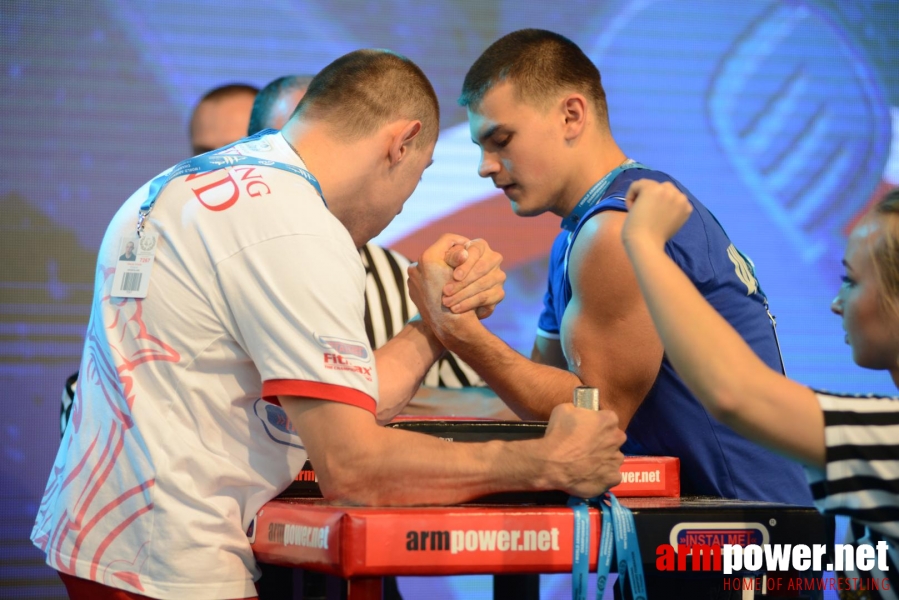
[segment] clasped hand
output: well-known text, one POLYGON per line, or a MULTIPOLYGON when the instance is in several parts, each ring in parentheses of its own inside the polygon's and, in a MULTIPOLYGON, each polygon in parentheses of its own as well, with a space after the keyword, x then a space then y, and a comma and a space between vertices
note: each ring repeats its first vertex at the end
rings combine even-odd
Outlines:
POLYGON ((507 275, 501 270, 502 255, 491 249, 484 239, 470 240, 462 236, 444 233, 433 245, 426 249, 417 262, 410 265, 408 269, 410 294, 425 321, 439 336, 458 319, 486 318, 491 315, 497 305, 504 297, 503 284, 507 275))

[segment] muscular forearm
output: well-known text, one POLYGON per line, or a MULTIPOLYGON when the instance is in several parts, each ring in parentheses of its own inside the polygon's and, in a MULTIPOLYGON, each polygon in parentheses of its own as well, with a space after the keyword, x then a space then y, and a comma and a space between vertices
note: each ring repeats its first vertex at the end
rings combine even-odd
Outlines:
POLYGON ((443 354, 444 348, 428 327, 419 319, 413 319, 404 329, 386 344, 374 351, 379 381, 379 406, 377 418, 379 423, 387 423, 400 412, 415 394, 428 370, 443 354))
POLYGON ((321 481, 333 481, 338 484, 331 489, 323 484, 323 492, 333 500, 368 505, 453 504, 470 500, 476 497, 505 490, 530 490, 551 487, 541 476, 536 459, 540 440, 510 443, 493 442, 473 444, 447 442, 438 438, 405 431, 387 429, 382 431, 367 452, 340 460, 327 460, 321 481))
POLYGON ((624 439, 613 413, 586 411, 567 405, 558 407, 552 414, 544 438, 515 442, 454 443, 418 433, 376 426, 372 415, 354 406, 338 402, 282 396, 280 402, 300 436, 318 476, 325 497, 335 502, 368 505, 453 504, 496 492, 558 489, 582 497, 591 497, 620 482, 619 469, 623 458, 618 449, 624 439))
POLYGON ((532 362, 511 348, 478 322, 472 320, 465 324, 454 327, 443 340, 446 345, 476 370, 496 394, 522 419, 546 420, 555 406, 570 402, 574 388, 583 384, 580 379, 569 371, 532 362))

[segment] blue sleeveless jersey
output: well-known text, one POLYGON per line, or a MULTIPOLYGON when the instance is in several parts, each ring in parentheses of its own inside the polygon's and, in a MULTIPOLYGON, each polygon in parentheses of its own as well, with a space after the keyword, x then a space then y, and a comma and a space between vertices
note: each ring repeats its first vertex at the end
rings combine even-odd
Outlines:
MULTIPOLYGON (((664 357, 657 379, 626 429, 628 440, 622 449, 627 455, 679 456, 681 463, 681 486, 683 495, 709 495, 732 498, 812 505, 812 499, 803 471, 799 465, 749 441, 715 420, 686 387, 668 360, 664 357)), ((631 182, 644 178, 661 182, 670 181, 688 197, 694 209, 687 222, 665 247, 666 252, 683 270, 709 303, 730 323, 768 366, 782 373, 780 357, 772 325, 766 310, 766 300, 759 286, 750 263, 737 251, 716 219, 688 190, 666 174, 648 169, 631 169, 621 173, 611 184, 600 201, 582 218, 574 232, 562 231, 554 242, 550 259, 548 287, 539 324, 540 331, 550 337, 558 336, 563 315, 572 295, 567 272, 567 254, 582 225, 591 217, 607 210, 626 211, 624 197, 631 182)))

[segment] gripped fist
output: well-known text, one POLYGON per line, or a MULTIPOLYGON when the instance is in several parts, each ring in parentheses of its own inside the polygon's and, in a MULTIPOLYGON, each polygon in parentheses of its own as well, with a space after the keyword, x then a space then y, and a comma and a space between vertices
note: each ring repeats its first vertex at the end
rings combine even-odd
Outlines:
POLYGON ((499 266, 503 257, 491 249, 483 239, 469 240, 459 235, 445 234, 424 252, 417 262, 410 265, 408 270, 410 295, 421 313, 422 318, 440 338, 455 318, 484 318, 490 315, 504 296, 502 286, 506 276, 499 266))
POLYGON ((445 254, 444 260, 453 269, 453 279, 443 287, 443 305, 456 314, 463 313, 474 309, 479 319, 483 319, 491 315, 504 296, 503 284, 507 277, 500 267, 503 256, 491 249, 485 240, 478 238, 461 245, 457 244, 450 247, 445 254))
POLYGON ((619 448, 626 440, 626 436, 618 427, 618 418, 614 412, 607 410, 594 411, 576 407, 572 404, 561 404, 552 410, 544 438, 550 450, 548 457, 550 470, 557 478, 553 480, 553 486, 576 497, 591 498, 604 492, 621 482, 620 468, 625 458, 619 448))
POLYGON ((622 238, 626 245, 629 241, 644 239, 660 246, 672 238, 688 219, 693 209, 692 205, 685 195, 671 182, 661 183, 643 178, 632 183, 626 195, 625 201, 628 209, 628 214, 622 230, 622 238))
POLYGON ((477 320, 474 313, 455 314, 446 307, 443 302, 445 286, 455 280, 453 274, 455 269, 446 262, 447 253, 455 247, 453 260, 464 264, 467 254, 460 251, 469 240, 461 236, 443 234, 437 242, 425 250, 417 262, 411 264, 408 269, 408 284, 410 296, 418 308, 422 319, 444 344, 449 337, 452 331, 467 320, 477 320))

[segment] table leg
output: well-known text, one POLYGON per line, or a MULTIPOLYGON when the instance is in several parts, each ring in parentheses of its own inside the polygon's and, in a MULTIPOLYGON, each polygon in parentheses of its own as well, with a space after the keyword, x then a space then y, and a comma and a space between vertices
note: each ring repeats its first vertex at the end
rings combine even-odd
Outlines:
POLYGON ((347 580, 347 600, 382 600, 383 581, 381 577, 361 577, 347 580))
POLYGON ((514 575, 493 575, 493 596, 494 600, 539 600, 539 589, 540 585, 539 574, 518 574, 514 575))

